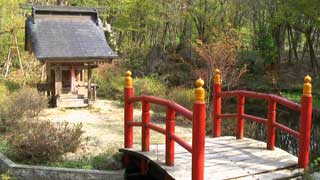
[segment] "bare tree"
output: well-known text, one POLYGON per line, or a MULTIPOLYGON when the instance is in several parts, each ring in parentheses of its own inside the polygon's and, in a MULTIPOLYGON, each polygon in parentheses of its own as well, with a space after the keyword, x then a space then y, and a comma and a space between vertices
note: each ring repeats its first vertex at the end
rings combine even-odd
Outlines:
POLYGON ((64 1, 66 0, 57 0, 57 5, 61 5, 60 6, 64 5, 64 1))

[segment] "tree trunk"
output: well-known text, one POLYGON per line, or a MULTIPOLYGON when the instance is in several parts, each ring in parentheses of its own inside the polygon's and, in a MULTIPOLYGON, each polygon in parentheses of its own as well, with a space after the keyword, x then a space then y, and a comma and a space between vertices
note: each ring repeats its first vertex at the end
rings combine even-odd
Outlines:
POLYGON ((64 1, 66 0, 57 0, 57 5, 63 6, 64 5, 64 1))
POLYGON ((289 25, 287 29, 288 43, 289 47, 288 58, 288 64, 291 64, 292 63, 291 59, 292 61, 292 42, 290 30, 290 26, 289 25))
POLYGON ((272 30, 272 33, 273 39, 277 49, 277 64, 280 64, 282 58, 283 50, 284 52, 285 38, 285 26, 282 24, 279 25, 272 30))
POLYGON ((305 33, 307 44, 309 51, 310 59, 312 68, 315 75, 315 76, 319 77, 318 70, 319 67, 317 62, 315 53, 313 45, 313 41, 311 37, 311 32, 309 31, 305 33))

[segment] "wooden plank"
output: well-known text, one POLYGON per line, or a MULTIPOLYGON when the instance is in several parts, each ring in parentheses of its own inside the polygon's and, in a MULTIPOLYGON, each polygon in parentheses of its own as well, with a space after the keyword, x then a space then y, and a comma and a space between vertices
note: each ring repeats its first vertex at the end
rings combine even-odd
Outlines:
POLYGON ((286 179, 290 178, 290 179, 295 177, 299 177, 299 176, 303 175, 304 170, 300 168, 292 168, 288 169, 282 169, 274 171, 270 171, 265 173, 252 175, 239 178, 237 179, 240 180, 255 180, 262 179, 260 180, 267 179, 286 179))
MULTIPOLYGON (((287 176, 291 175, 289 171, 285 171, 286 168, 290 168, 297 164, 297 157, 294 156, 278 148, 272 151, 266 149, 266 143, 246 138, 238 140, 234 137, 222 137, 220 138, 206 138, 205 157, 205 179, 234 179, 247 177, 253 179, 263 177, 270 177, 272 176, 271 172, 279 172, 275 175, 287 176)), ((187 152, 184 148, 176 144, 175 147, 175 166, 171 167, 164 165, 165 157, 165 145, 151 145, 149 152, 142 152, 138 149, 122 149, 122 151, 127 151, 147 159, 151 160, 164 170, 171 176, 176 179, 190 179, 191 173, 191 153, 187 152)))

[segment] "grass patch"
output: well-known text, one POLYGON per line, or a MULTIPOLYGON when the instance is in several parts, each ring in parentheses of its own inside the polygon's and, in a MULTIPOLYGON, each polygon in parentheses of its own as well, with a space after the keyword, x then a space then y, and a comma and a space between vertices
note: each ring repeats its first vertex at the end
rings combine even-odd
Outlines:
MULTIPOLYGON (((93 157, 88 157, 84 156, 78 159, 72 160, 61 160, 53 162, 49 162, 42 164, 43 163, 38 164, 34 164, 27 161, 15 162, 18 163, 32 165, 40 165, 52 167, 70 168, 87 169, 109 170, 114 170, 115 168, 112 163, 113 162, 109 163, 109 162, 113 153, 114 152, 109 151, 93 157)), ((10 158, 10 150, 9 146, 7 142, 8 141, 1 137, 0 142, 0 152, 6 155, 10 158)), ((114 157, 113 160, 115 159, 114 157)))
MULTIPOLYGON (((302 92, 294 91, 285 91, 287 92, 282 92, 282 95, 287 98, 298 103, 302 102, 301 101, 301 98, 302 92)), ((313 94, 313 108, 320 108, 320 94, 313 94)))
POLYGON ((85 169, 89 169, 108 170, 113 170, 115 169, 109 161, 110 161, 112 154, 109 152, 105 152, 107 153, 103 153, 97 156, 91 157, 86 157, 84 156, 76 160, 67 160, 55 162, 50 162, 44 165, 52 167, 74 168, 85 169))

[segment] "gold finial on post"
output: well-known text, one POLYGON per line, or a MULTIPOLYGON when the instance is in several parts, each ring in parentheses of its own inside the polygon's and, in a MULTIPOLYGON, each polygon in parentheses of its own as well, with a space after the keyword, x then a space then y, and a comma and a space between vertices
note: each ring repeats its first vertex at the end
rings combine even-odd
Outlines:
POLYGON ((131 88, 132 86, 132 79, 131 75, 132 75, 131 71, 127 71, 126 73, 125 82, 125 87, 131 88))
POLYGON ((219 69, 217 68, 215 71, 214 80, 214 84, 221 84, 221 74, 219 69))
POLYGON ((303 92, 303 96, 312 96, 312 87, 311 80, 312 80, 310 76, 308 74, 306 77, 305 75, 304 81, 303 92))
POLYGON ((197 87, 195 91, 195 102, 206 102, 204 101, 205 95, 205 91, 203 87, 204 83, 204 82, 200 77, 196 82, 196 87, 197 87))

